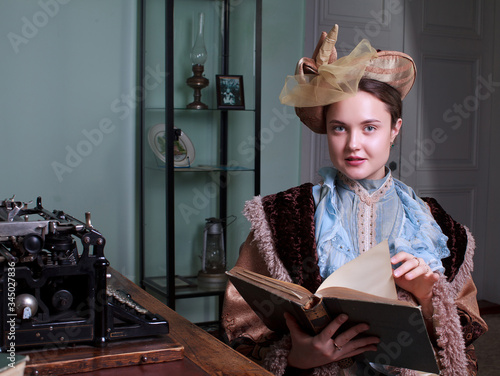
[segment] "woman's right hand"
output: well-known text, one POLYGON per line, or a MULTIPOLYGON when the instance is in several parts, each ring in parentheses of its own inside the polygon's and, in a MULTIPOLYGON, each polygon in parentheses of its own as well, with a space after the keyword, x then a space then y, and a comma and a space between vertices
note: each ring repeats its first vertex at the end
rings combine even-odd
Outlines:
POLYGON ((302 330, 292 315, 285 313, 286 323, 290 331, 292 343, 292 347, 288 356, 288 365, 297 368, 304 369, 308 369, 320 366, 357 355, 367 351, 376 351, 377 345, 380 341, 377 337, 372 337, 354 338, 359 334, 364 332, 369 329, 368 324, 358 324, 335 336, 335 335, 342 324, 347 321, 347 315, 343 314, 339 315, 318 334, 315 336, 311 336, 302 330))

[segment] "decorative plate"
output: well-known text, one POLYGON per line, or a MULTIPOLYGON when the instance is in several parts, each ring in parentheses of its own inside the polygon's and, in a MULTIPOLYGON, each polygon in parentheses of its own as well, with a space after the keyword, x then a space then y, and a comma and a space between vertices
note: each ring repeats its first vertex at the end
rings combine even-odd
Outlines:
MULTIPOLYGON (((174 142, 174 167, 190 167, 195 159, 195 149, 189 137, 181 130, 181 132, 178 140, 174 142)), ((166 160, 165 155, 166 146, 165 141, 165 124, 157 124, 151 128, 148 134, 148 141, 150 146, 154 153, 164 164, 166 160)))

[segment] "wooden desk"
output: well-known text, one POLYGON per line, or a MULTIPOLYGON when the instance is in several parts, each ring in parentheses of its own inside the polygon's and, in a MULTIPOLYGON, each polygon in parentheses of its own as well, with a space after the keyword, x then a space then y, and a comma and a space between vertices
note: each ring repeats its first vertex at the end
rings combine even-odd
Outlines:
MULTIPOLYGON (((160 363, 118 367, 73 374, 83 376, 113 376, 119 372, 120 376, 137 376, 178 375, 187 376, 226 375, 257 376, 261 375, 272 376, 272 374, 229 347, 175 312, 114 270, 110 268, 108 269, 112 276, 111 281, 115 287, 121 287, 130 294, 135 301, 153 313, 160 315, 169 322, 169 331, 168 338, 184 347, 184 356, 181 360, 177 360, 160 363)), ((27 365, 26 375, 31 375, 30 367, 33 367, 33 359, 27 365)), ((31 353, 36 356, 36 352, 31 353)))

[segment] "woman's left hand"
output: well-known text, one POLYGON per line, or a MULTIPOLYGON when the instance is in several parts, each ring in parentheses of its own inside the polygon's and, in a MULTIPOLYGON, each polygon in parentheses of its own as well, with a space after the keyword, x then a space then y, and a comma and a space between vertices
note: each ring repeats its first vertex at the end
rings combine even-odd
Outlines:
POLYGON ((432 272, 430 268, 422 258, 418 258, 406 252, 400 252, 391 258, 391 264, 401 264, 398 268, 393 271, 396 284, 400 287, 411 293, 416 297, 420 304, 424 304, 430 301, 433 295, 432 291, 433 285, 439 280, 439 274, 432 272))

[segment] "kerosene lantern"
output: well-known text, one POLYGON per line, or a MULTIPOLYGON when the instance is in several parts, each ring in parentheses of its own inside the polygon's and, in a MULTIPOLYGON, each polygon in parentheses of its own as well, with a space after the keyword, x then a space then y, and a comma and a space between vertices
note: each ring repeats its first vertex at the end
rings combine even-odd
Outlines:
POLYGON ((227 280, 226 272, 226 254, 224 244, 223 219, 211 218, 207 218, 204 230, 203 242, 202 269, 198 274, 198 280, 200 287, 212 289, 217 289, 224 288, 227 280))
POLYGON ((194 89, 194 101, 188 104, 186 108, 193 109, 208 109, 207 105, 201 102, 201 90, 209 85, 209 80, 203 76, 204 67, 207 57, 207 52, 204 40, 204 14, 200 12, 199 19, 199 24, 198 33, 190 55, 192 66, 193 76, 187 79, 186 84, 194 89))

